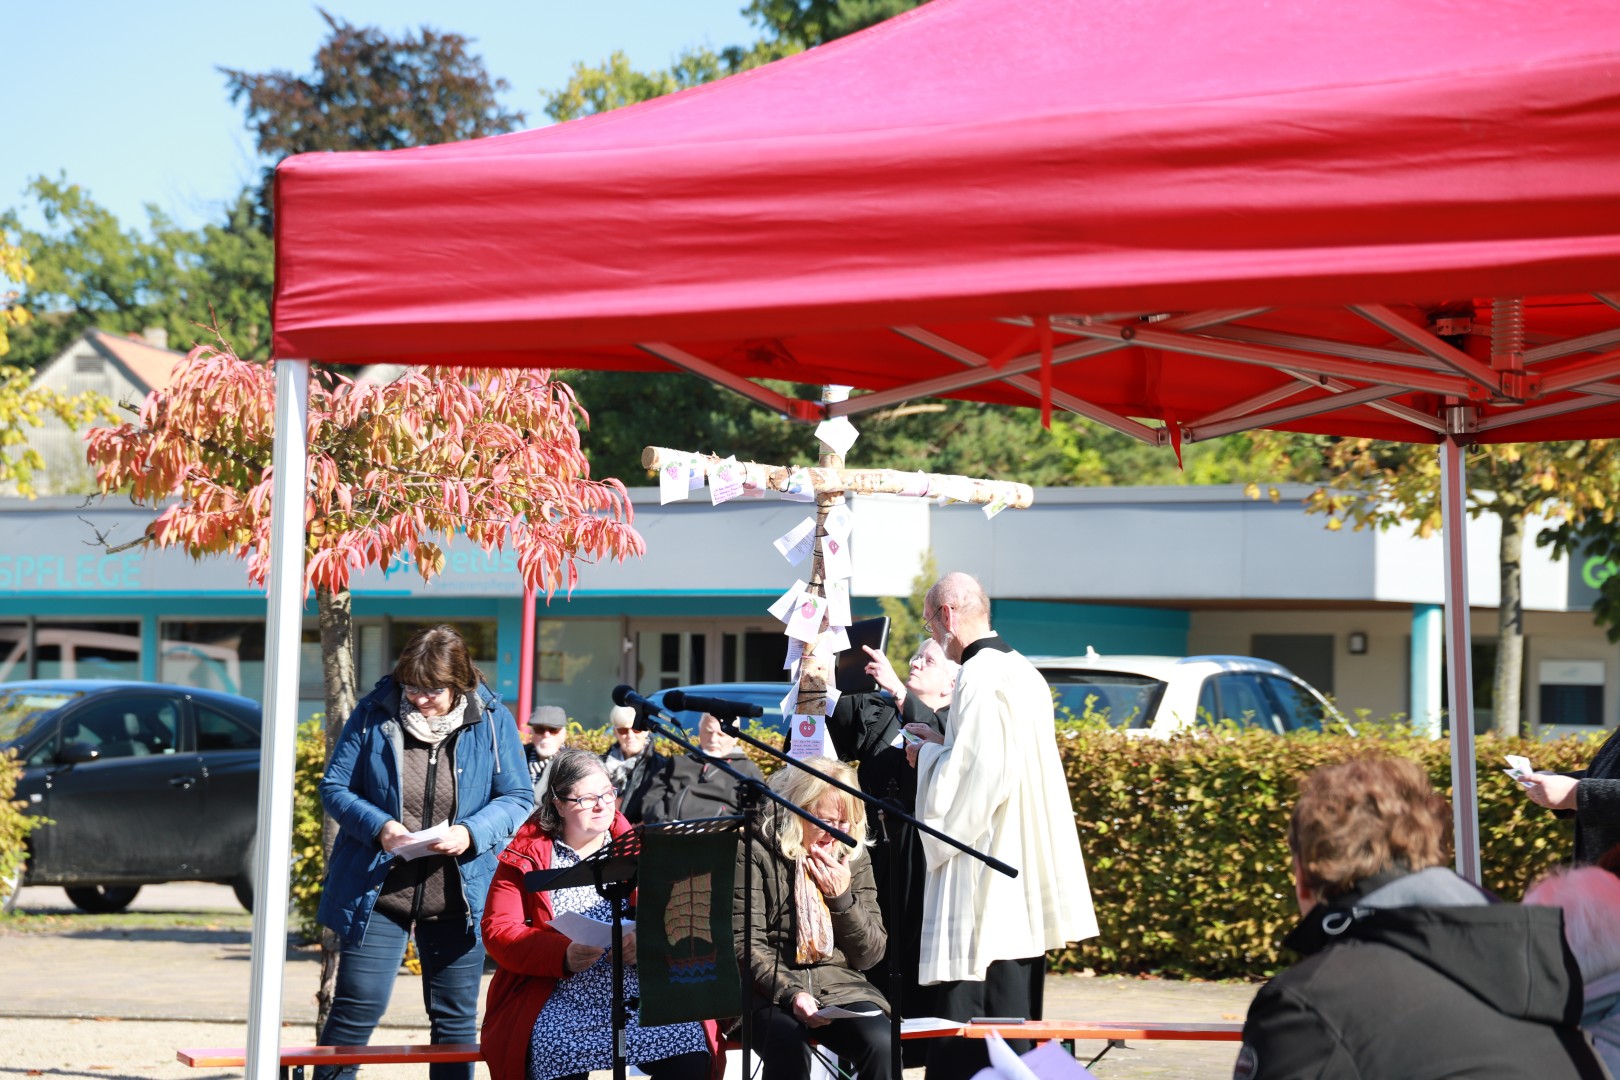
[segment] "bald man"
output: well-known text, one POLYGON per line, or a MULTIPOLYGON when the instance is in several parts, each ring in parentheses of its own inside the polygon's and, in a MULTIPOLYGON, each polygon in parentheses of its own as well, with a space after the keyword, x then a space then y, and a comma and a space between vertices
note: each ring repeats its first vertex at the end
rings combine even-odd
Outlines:
MULTIPOLYGON (((920 723, 906 728, 923 741, 908 746, 907 755, 918 770, 917 814, 927 824, 1014 867, 1020 874, 1012 879, 928 835, 922 837, 926 865, 920 982, 938 984, 939 1015, 961 1021, 980 1016, 1041 1018, 1046 950, 1096 935, 1097 929, 1066 781, 1055 738, 1053 700, 1040 672, 991 630, 989 602, 980 584, 968 574, 952 573, 940 579, 924 597, 924 628, 949 659, 961 664, 943 735, 920 723)), ((929 1052, 927 1080, 955 1080, 972 1076, 989 1061, 983 1040, 937 1039, 929 1052)))

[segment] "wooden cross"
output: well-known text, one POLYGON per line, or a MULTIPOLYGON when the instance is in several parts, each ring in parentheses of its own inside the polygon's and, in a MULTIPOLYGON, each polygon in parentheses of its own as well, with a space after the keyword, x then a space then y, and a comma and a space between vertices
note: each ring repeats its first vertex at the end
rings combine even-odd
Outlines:
MULTIPOLYGON (((1033 504, 1033 488, 1021 483, 886 469, 844 469, 843 457, 824 444, 818 466, 802 470, 808 474, 817 509, 811 573, 809 589, 824 599, 827 595, 825 565, 826 519, 832 508, 845 502, 845 493, 872 494, 880 493, 923 498, 944 496, 958 502, 1025 509, 1033 504)), ((827 690, 835 684, 833 655, 819 651, 829 626, 824 620, 820 637, 805 645, 800 661, 795 715, 826 716, 827 690)), ((758 490, 791 491, 790 484, 799 468, 740 461, 746 487, 758 490)), ((654 473, 671 464, 702 463, 706 472, 725 458, 648 445, 643 451, 642 464, 654 473)))

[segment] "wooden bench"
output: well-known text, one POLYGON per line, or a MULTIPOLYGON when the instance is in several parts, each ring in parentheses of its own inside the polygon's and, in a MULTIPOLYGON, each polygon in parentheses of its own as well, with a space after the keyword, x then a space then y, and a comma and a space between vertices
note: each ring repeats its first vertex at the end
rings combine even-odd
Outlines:
MULTIPOLYGON (((957 1036, 983 1039, 993 1032, 1005 1038, 1044 1041, 1105 1040, 1105 1050, 1126 1045, 1128 1041, 1241 1041, 1242 1023, 1198 1023, 1044 1020, 1012 1024, 971 1024, 904 1032, 905 1040, 957 1036)), ((452 1044, 281 1047, 279 1061, 282 1077, 303 1080, 306 1066, 426 1063, 465 1063, 483 1060, 480 1043, 452 1044)), ((192 1067, 245 1067, 246 1053, 243 1048, 178 1049, 177 1060, 192 1067)), ((721 1044, 722 1052, 741 1049, 741 1043, 730 1039, 721 1044)))
MULTIPOLYGON (((305 1066, 318 1066, 420 1063, 466 1063, 483 1060, 479 1043, 441 1044, 281 1047, 279 1063, 282 1077, 303 1080, 305 1066)), ((177 1060, 192 1067, 245 1067, 246 1051, 242 1048, 178 1049, 177 1060)))

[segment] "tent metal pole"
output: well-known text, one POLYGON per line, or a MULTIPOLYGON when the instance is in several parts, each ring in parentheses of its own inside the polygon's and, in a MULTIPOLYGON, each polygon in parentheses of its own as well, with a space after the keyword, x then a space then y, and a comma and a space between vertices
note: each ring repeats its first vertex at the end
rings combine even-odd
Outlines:
POLYGON ((525 728, 534 705, 535 668, 535 589, 531 586, 525 586, 523 593, 523 608, 521 620, 521 649, 519 665, 519 679, 516 720, 520 731, 525 728))
POLYGON ((306 360, 282 360, 276 364, 271 550, 267 581, 266 667, 255 861, 255 879, 246 1065, 246 1080, 276 1080, 281 1075, 279 1057, 289 889, 296 733, 299 701, 299 660, 303 613, 308 400, 310 365, 306 360))
POLYGON ((1478 829, 1478 809, 1472 687, 1470 613, 1467 578, 1466 447, 1450 434, 1440 444, 1441 501, 1445 584, 1445 635, 1451 740, 1452 800, 1454 815, 1455 866, 1459 875, 1476 884, 1482 884, 1478 829))

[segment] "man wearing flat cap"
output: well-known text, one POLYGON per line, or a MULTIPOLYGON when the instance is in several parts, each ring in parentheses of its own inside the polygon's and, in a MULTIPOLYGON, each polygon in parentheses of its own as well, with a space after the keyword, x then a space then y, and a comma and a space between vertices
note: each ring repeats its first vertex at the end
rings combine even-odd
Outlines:
POLYGON ((532 737, 525 749, 525 753, 537 806, 544 797, 550 766, 555 755, 565 745, 567 737, 567 715, 561 707, 553 705, 539 705, 534 708, 528 721, 532 737))
POLYGON ((620 810, 633 825, 643 820, 643 806, 648 790, 669 759, 652 748, 650 731, 635 729, 636 710, 629 706, 617 706, 610 712, 610 724, 616 743, 602 758, 618 793, 620 810))

